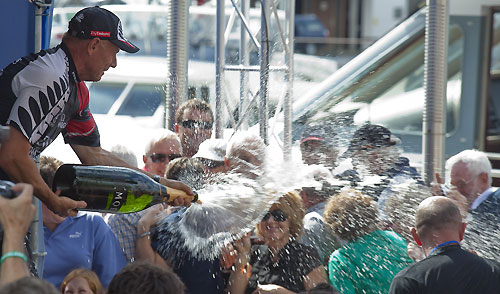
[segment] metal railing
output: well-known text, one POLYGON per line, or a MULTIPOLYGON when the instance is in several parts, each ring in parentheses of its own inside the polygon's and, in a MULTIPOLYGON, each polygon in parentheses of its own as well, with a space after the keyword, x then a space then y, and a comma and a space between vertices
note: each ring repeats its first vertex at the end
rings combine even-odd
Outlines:
MULTIPOLYGON (((222 108, 223 102, 229 109, 229 104, 224 94, 223 84, 225 71, 240 71, 240 97, 238 107, 238 121, 230 121, 235 133, 239 129, 245 129, 247 125, 246 120, 252 105, 259 99, 259 132, 265 143, 269 143, 269 130, 275 128, 268 125, 269 76, 270 72, 282 72, 285 88, 283 97, 279 97, 277 113, 283 108, 284 122, 284 135, 282 145, 285 159, 291 156, 291 115, 293 76, 294 28, 295 0, 261 0, 261 26, 259 31, 255 36, 251 32, 248 19, 249 0, 231 0, 232 5, 230 17, 226 27, 225 20, 226 9, 224 0, 217 0, 216 45, 216 65, 215 132, 217 138, 222 137, 222 125, 223 117, 222 108), (229 65, 225 63, 225 50, 228 37, 237 16, 240 20, 239 65, 229 65), (272 50, 269 38, 271 28, 270 24, 273 18, 275 19, 279 36, 278 41, 283 49, 284 55, 283 65, 277 66, 270 66, 270 54, 272 50), (252 93, 249 88, 248 78, 249 72, 259 72, 260 78, 259 88, 252 93), (249 60, 251 49, 258 51, 259 59, 259 66, 250 65, 249 60), (285 16, 284 26, 282 28, 278 13, 278 7, 284 8, 285 16), (260 33, 260 40, 256 39, 260 33)), ((233 111, 228 110, 230 118, 233 111)))

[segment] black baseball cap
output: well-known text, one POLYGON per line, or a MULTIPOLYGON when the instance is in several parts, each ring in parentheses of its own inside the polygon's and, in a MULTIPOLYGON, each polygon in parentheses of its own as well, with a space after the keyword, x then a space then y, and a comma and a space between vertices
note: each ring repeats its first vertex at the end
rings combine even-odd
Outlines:
POLYGON ((350 155, 355 152, 362 149, 367 148, 376 148, 383 147, 392 146, 397 144, 398 140, 392 136, 392 134, 389 129, 380 125, 369 124, 365 124, 358 129, 357 129, 352 138, 349 145, 348 149, 344 155, 350 155))
POLYGON ((93 7, 87 7, 77 12, 69 22, 69 33, 73 36, 82 39, 89 39, 98 38, 109 41, 121 49, 127 52, 132 53, 139 51, 139 48, 133 44, 124 37, 120 19, 113 13, 105 9, 98 6, 93 7))
POLYGON ((308 141, 320 141, 325 144, 332 146, 335 144, 334 139, 336 135, 335 131, 334 131, 332 126, 328 124, 323 125, 311 125, 306 127, 303 132, 301 138, 300 143, 302 144, 308 141))

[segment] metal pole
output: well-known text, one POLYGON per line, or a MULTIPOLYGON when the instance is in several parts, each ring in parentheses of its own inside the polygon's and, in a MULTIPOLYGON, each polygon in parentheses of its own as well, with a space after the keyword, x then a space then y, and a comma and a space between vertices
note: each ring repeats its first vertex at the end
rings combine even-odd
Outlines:
POLYGON ((217 0, 216 17, 216 32, 217 36, 216 41, 216 52, 215 57, 216 73, 215 96, 215 134, 216 138, 222 138, 223 133, 222 126, 222 82, 224 79, 224 68, 223 68, 225 61, 224 33, 225 19, 225 0, 217 0))
POLYGON ((260 58, 260 104, 259 113, 260 135, 263 140, 265 144, 268 144, 268 112, 267 110, 268 94, 269 66, 269 52, 270 46, 269 41, 270 17, 270 6, 268 0, 261 0, 261 46, 259 58, 260 58))
POLYGON ((188 52, 188 21, 189 9, 188 0, 168 1, 167 38, 167 58, 168 74, 166 87, 165 118, 166 118, 165 125, 168 129, 173 130, 175 122, 175 112, 178 104, 182 102, 186 96, 187 90, 188 52))
POLYGON ((425 61, 424 78, 425 98, 423 116, 423 154, 424 158, 423 173, 423 177, 426 184, 430 184, 434 178, 434 174, 438 173, 442 174, 444 167, 445 129, 446 121, 446 96, 447 74, 448 20, 448 9, 447 0, 427 0, 428 11, 427 11, 425 41, 425 61))
POLYGON ((34 47, 35 53, 39 52, 42 48, 42 19, 43 13, 46 8, 46 7, 37 5, 35 11, 36 9, 35 16, 35 42, 34 47))
MULTIPOLYGON (((30 227, 29 241, 32 251, 33 260, 36 271, 39 276, 43 276, 44 256, 46 255, 44 242, 42 221, 40 221, 42 216, 41 211, 41 203, 39 199, 33 196, 33 203, 35 206, 35 212, 33 221, 30 227)), ((50 1, 39 1, 37 2, 33 2, 35 5, 35 37, 34 52, 36 53, 42 50, 42 35, 43 31, 42 22, 44 13, 52 5, 50 1)), ((37 164, 37 168, 39 168, 38 163, 37 164)))
POLYGON ((295 0, 290 0, 285 2, 288 7, 285 7, 286 11, 287 37, 285 46, 288 46, 288 52, 286 49, 285 63, 288 68, 285 74, 285 81, 288 85, 285 96, 283 108, 284 118, 284 141, 283 150, 284 160, 287 161, 291 159, 292 130, 292 110, 293 88, 293 82, 294 62, 293 58, 294 52, 294 26, 295 4, 295 0))
MULTIPOLYGON (((245 28, 243 20, 240 20, 240 42, 239 51, 240 65, 245 66, 245 67, 249 65, 248 34, 245 28)), ((248 98, 248 72, 244 71, 240 71, 240 99, 238 116, 238 120, 242 120, 244 111, 246 108, 246 102, 248 98)), ((246 19, 250 8, 250 4, 248 0, 241 0, 241 9, 242 17, 246 19)), ((246 129, 247 125, 244 120, 242 123, 242 129, 246 129)))

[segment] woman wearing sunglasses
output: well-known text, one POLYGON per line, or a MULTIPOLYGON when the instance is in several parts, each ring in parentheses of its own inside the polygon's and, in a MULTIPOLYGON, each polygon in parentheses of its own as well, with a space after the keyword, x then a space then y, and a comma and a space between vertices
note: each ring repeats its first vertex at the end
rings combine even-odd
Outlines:
POLYGON ((234 268, 229 278, 228 292, 232 294, 253 293, 296 293, 309 290, 319 284, 326 283, 326 276, 316 251, 312 248, 301 244, 297 242, 303 230, 303 218, 305 213, 300 196, 295 192, 289 192, 280 198, 278 202, 272 205, 256 228, 256 234, 264 240, 264 245, 251 245, 248 235, 235 242, 237 257, 234 268))

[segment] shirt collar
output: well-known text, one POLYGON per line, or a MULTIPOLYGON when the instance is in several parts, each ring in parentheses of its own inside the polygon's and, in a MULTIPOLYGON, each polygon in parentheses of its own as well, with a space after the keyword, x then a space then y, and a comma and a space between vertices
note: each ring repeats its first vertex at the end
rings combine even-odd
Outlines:
POLYGON ((69 71, 70 79, 72 79, 77 83, 81 82, 80 81, 71 53, 68 47, 62 42, 61 42, 59 46, 65 52, 68 59, 69 67, 69 71))
POLYGON ((487 189, 477 197, 474 201, 471 206, 471 209, 474 210, 483 202, 494 192, 494 189, 490 187, 487 189))

